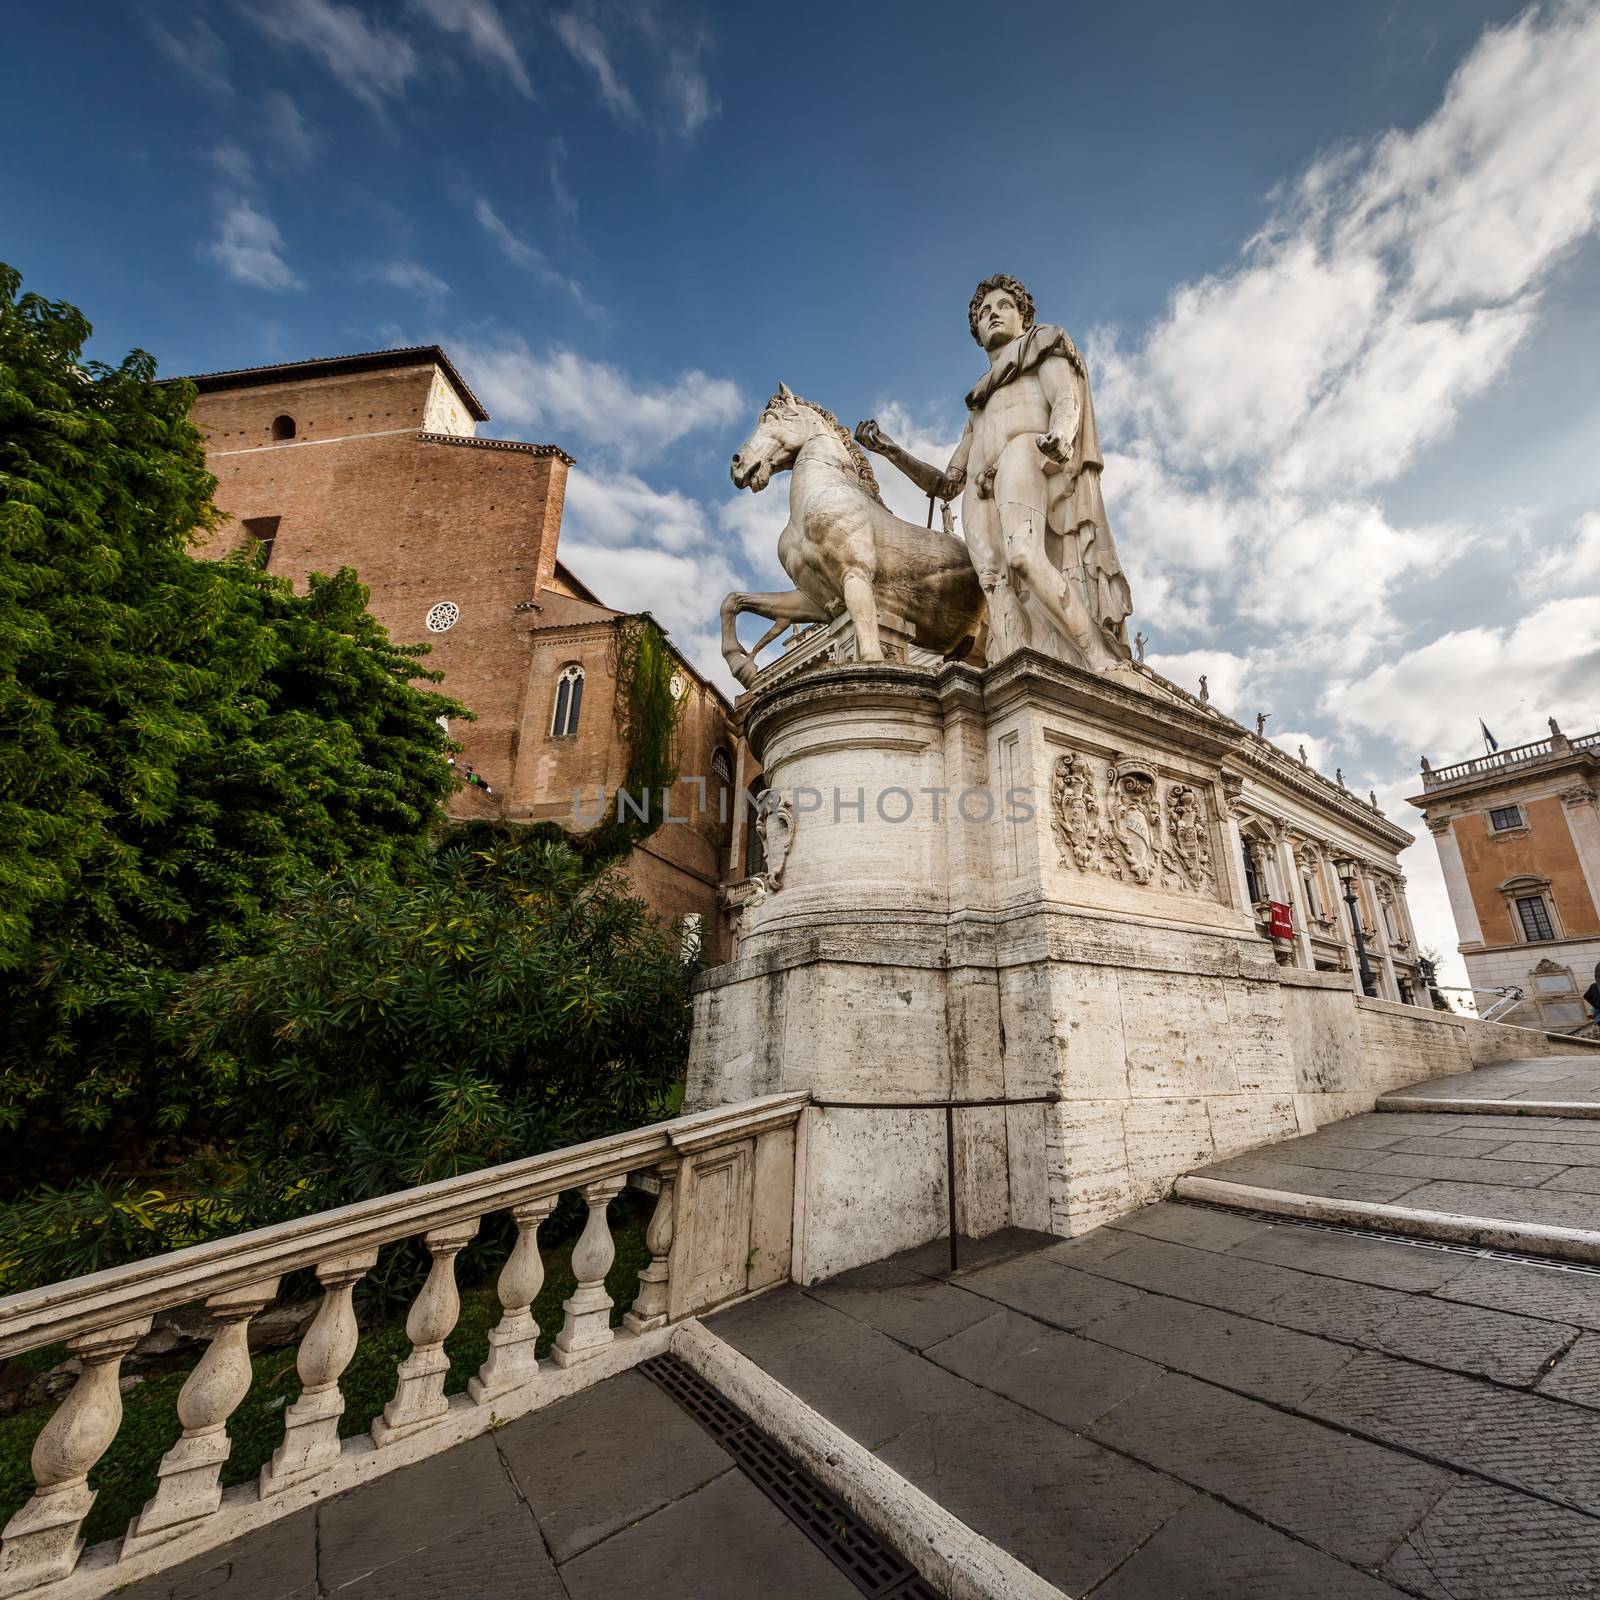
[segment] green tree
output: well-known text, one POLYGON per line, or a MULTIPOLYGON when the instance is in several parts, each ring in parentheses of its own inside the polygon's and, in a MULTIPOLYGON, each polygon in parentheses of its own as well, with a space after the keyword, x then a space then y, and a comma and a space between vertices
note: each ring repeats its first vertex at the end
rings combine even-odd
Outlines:
POLYGON ((201 437, 188 419, 192 387, 156 382, 153 358, 137 350, 116 367, 82 359, 90 324, 74 307, 20 292, 20 275, 0 264, 0 1013, 0 1125, 67 1169, 98 1165, 227 1096, 229 1084, 174 1071, 161 1021, 184 974, 249 946, 295 882, 342 865, 383 869, 426 836, 452 783, 438 717, 462 708, 417 684, 421 649, 394 646, 365 608, 367 594, 351 571, 312 581, 306 595, 261 571, 248 550, 224 562, 200 562, 190 551, 197 532, 218 525, 201 437))

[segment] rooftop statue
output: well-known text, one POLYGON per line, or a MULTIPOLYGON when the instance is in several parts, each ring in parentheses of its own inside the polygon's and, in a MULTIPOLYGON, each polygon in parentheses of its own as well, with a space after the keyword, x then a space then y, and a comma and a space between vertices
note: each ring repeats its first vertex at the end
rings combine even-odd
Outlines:
POLYGON ((989 608, 988 660, 995 663, 1027 645, 1097 671, 1129 660, 1126 625, 1132 602, 1106 518, 1098 480, 1103 466, 1084 361, 1064 329, 1036 322, 1033 299, 1018 279, 998 274, 979 283, 969 305, 969 329, 989 357, 989 368, 966 398, 968 421, 954 454, 944 471, 914 458, 867 419, 854 430, 858 443, 888 460, 933 498, 946 501, 961 494, 964 532, 989 608))
POLYGON ((855 631, 857 658, 868 663, 884 659, 878 619, 883 612, 909 625, 916 643, 935 653, 960 656, 971 651, 984 618, 984 599, 964 542, 949 531, 920 528, 893 515, 882 502, 870 462, 834 415, 782 386, 763 411, 752 435, 731 460, 734 486, 760 492, 777 472, 792 469, 789 518, 778 540, 778 559, 796 588, 766 593, 736 591, 722 600, 721 651, 735 678, 748 688, 755 681, 759 651, 792 623, 825 622, 847 609, 855 631), (738 640, 735 621, 743 611, 771 619, 769 631, 747 651, 738 640))

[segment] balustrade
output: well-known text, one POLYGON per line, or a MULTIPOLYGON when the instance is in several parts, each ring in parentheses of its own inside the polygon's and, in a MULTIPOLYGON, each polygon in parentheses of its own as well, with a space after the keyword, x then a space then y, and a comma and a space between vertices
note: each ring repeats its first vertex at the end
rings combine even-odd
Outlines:
MULTIPOLYGON (((83 1369, 37 1438, 32 1458, 35 1492, 5 1526, 0 1547, 0 1597, 52 1594, 90 1600, 225 1542, 242 1529, 452 1444, 662 1349, 669 1321, 763 1283, 746 1282, 708 1292, 675 1289, 676 1251, 699 1248, 678 1220, 680 1167, 764 1140, 775 1141, 791 1171, 796 1127, 807 1095, 766 1097, 499 1167, 0 1300, 0 1358, 64 1341, 83 1369), (215 1330, 176 1400, 181 1435, 160 1461, 156 1489, 120 1543, 81 1568, 82 1528, 96 1498, 89 1476, 117 1435, 122 1415, 119 1381, 123 1358, 150 1329, 154 1313, 199 1302, 207 1307, 215 1330), (229 1423, 251 1388, 249 1325, 273 1300, 286 1273, 314 1268, 323 1296, 295 1355, 302 1391, 283 1413, 283 1436, 255 1483, 224 1491, 221 1480, 231 1451, 229 1423), (405 1322, 411 1350, 397 1365, 395 1392, 366 1439, 341 1440, 342 1380, 358 1346, 355 1288, 376 1263, 380 1247, 419 1237, 432 1261, 405 1322), (501 1309, 484 1363, 461 1395, 446 1396, 446 1342, 460 1317, 457 1258, 489 1216, 509 1211, 517 1236, 495 1285, 501 1309), (562 1191, 581 1191, 588 1213, 571 1258, 575 1279, 548 1373, 534 1357, 539 1330, 531 1309, 546 1279, 539 1234, 562 1191), (645 1239, 651 1258, 618 1331, 605 1281, 616 1255, 607 1211, 633 1171, 654 1170, 661 1186, 645 1239)), ((754 1229, 786 1237, 793 1192, 775 1196, 763 1219, 744 1206, 695 1226, 723 1256, 754 1261, 754 1229)), ((710 1282, 690 1261, 685 1283, 710 1282)))

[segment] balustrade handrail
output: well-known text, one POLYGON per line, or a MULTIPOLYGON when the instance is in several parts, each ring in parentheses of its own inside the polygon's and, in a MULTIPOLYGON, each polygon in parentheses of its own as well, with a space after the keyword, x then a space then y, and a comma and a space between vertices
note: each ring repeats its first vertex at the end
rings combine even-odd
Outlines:
POLYGON ((600 1180, 648 1167, 667 1156, 685 1154, 739 1136, 751 1136, 796 1121, 811 1096, 798 1092, 763 1097, 697 1113, 181 1249, 148 1259, 0 1298, 0 1359, 320 1264, 333 1256, 354 1254, 600 1180))
MULTIPOLYGON (((1424 772, 1424 788, 1432 788, 1468 776, 1488 773, 1522 765, 1564 752, 1557 750, 1553 739, 1547 738, 1462 761, 1443 768, 1430 769, 1424 772)), ((1567 750, 1588 749, 1600 744, 1600 730, 1565 741, 1567 750)))

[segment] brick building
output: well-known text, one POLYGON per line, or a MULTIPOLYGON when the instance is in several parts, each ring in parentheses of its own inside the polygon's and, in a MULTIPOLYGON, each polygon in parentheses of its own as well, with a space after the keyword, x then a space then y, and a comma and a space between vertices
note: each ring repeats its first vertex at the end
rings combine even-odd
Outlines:
MULTIPOLYGON (((451 805, 452 815, 572 822, 576 791, 592 814, 598 787, 611 795, 625 779, 627 760, 615 713, 617 648, 626 615, 606 605, 559 561, 558 547, 566 478, 573 459, 557 446, 475 437, 487 414, 440 347, 431 346, 200 375, 193 418, 206 437, 218 504, 231 517, 201 552, 216 557, 252 538, 263 542, 268 569, 302 584, 309 573, 353 566, 371 590, 370 609, 398 642, 428 642, 447 691, 472 709, 478 719, 449 729, 464 748, 457 760, 491 787, 463 787, 451 805)), ((679 735, 680 781, 670 798, 674 821, 635 850, 626 867, 643 895, 662 917, 696 919, 714 960, 727 950, 716 890, 726 863, 733 804, 718 791, 731 783, 737 753, 726 698, 680 656, 675 677, 686 700, 679 735)))
POLYGON ((1551 737, 1443 768, 1422 764, 1423 793, 1410 799, 1423 813, 1436 844, 1470 984, 1485 991, 1514 985, 1525 993, 1524 1003, 1503 1020, 1556 1031, 1571 1031, 1586 1019, 1579 997, 1593 979, 1600 956, 1600 731, 1570 740, 1551 719, 1551 737))

